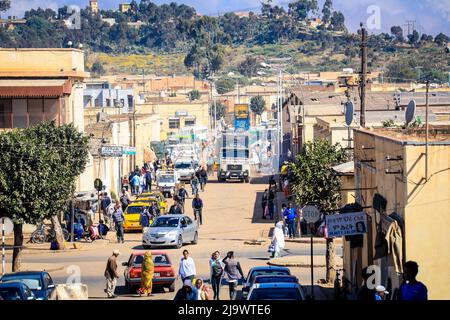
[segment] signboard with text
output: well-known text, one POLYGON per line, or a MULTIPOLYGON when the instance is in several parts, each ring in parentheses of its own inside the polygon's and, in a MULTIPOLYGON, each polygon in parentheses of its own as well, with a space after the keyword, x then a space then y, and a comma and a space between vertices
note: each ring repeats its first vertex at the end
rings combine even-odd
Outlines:
POLYGON ((247 131, 250 129, 250 118, 249 105, 247 104, 235 104, 234 114, 235 116, 235 130, 240 129, 247 131))
POLYGON ((136 147, 123 147, 123 155, 136 155, 136 147))
POLYGON ((347 236, 364 234, 367 233, 367 217, 365 212, 357 212, 355 213, 350 213, 331 215, 326 215, 326 222, 328 233, 328 237, 330 238, 347 236))
POLYGON ((123 153, 123 149, 122 146, 105 146, 101 147, 101 155, 105 157, 122 157, 123 153))

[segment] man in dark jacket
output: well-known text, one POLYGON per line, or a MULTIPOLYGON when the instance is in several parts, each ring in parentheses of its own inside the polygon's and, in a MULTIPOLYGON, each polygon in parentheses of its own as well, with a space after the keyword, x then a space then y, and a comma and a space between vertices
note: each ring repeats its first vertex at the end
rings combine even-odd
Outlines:
POLYGON ((170 208, 169 213, 170 214, 183 214, 183 211, 181 205, 177 200, 170 208))
POLYGON ((146 189, 147 191, 151 191, 152 187, 152 175, 150 171, 146 171, 145 176, 146 185, 146 189))
POLYGON ((192 206, 194 213, 194 217, 196 221, 197 219, 197 214, 198 214, 199 221, 201 226, 202 224, 202 216, 203 202, 198 193, 197 193, 195 197, 192 202, 192 206))
POLYGON ((185 199, 188 198, 188 193, 185 188, 183 183, 178 191, 177 200, 180 204, 182 208, 183 213, 184 213, 184 209, 185 199))
POLYGON ((111 203, 111 198, 109 197, 107 192, 104 192, 101 202, 101 207, 103 212, 103 216, 104 218, 107 217, 107 209, 108 207, 111 203))
POLYGON ((368 273, 367 267, 362 270, 362 274, 361 275, 364 281, 364 283, 361 288, 357 291, 357 300, 362 301, 375 301, 375 290, 373 289, 369 289, 368 284, 368 279, 370 278, 371 274, 368 273))
POLYGON ((222 260, 225 265, 224 270, 228 280, 229 288, 230 300, 235 300, 237 292, 236 290, 238 283, 238 281, 245 278, 243 271, 239 262, 234 256, 234 252, 231 251, 227 253, 227 256, 222 260))

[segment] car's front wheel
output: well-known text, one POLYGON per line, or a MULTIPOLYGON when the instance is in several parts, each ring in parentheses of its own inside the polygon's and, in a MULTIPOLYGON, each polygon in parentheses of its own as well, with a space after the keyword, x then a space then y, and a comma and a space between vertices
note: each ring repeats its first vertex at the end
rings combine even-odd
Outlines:
POLYGON ((175 281, 173 282, 172 283, 169 287, 169 292, 174 292, 175 290, 175 281))
POLYGON ((181 235, 180 235, 177 240, 177 244, 176 245, 177 249, 180 249, 183 245, 183 240, 181 235))

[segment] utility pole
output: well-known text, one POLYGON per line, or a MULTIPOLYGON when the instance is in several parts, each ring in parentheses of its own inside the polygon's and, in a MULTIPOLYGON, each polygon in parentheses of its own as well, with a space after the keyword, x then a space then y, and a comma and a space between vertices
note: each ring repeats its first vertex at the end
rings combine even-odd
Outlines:
POLYGON ((367 71, 367 35, 366 30, 361 22, 362 43, 361 41, 361 68, 360 91, 360 101, 361 105, 360 116, 360 125, 364 128, 366 123, 365 118, 366 106, 365 102, 366 92, 366 85, 367 79, 366 81, 367 71))
POLYGON ((145 69, 142 69, 143 83, 143 99, 145 103, 146 92, 145 81, 145 69))
POLYGON ((425 136, 426 142, 426 147, 425 154, 426 158, 425 171, 425 181, 428 182, 429 177, 428 173, 429 155, 429 106, 429 92, 430 82, 428 79, 426 82, 426 138, 425 136))

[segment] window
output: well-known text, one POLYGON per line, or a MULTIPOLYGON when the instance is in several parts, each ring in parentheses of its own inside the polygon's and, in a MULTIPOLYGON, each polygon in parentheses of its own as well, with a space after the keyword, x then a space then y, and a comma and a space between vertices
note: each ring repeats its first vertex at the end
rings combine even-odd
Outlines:
POLYGON ((196 118, 186 118, 185 121, 185 126, 195 126, 196 124, 196 118))
POLYGON ((180 119, 178 118, 169 118, 169 129, 179 129, 180 127, 180 119))
POLYGON ((191 225, 192 224, 192 220, 188 217, 185 218, 185 219, 188 225, 191 225))
POLYGON ((12 106, 12 100, 10 99, 0 99, 0 128, 11 128, 12 126, 11 120, 12 106))
POLYGON ((127 96, 128 100, 128 108, 131 110, 133 107, 133 96, 131 95, 129 95, 127 96))
POLYGON ((98 99, 95 99, 95 107, 101 107, 102 106, 102 102, 100 98, 96 98, 98 99))
POLYGON ((106 100, 106 107, 111 107, 111 100, 112 99, 108 98, 106 100))
POLYGON ((29 126, 35 125, 40 123, 44 121, 44 111, 43 113, 44 107, 44 99, 28 99, 28 106, 29 122, 29 126))

